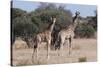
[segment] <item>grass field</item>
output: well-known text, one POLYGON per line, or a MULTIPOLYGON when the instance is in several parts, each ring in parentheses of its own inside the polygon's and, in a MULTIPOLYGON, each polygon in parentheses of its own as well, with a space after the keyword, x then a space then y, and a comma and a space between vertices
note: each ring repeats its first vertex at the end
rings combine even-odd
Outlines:
POLYGON ((38 62, 33 62, 31 61, 36 59, 32 59, 32 57, 33 49, 26 48, 22 49, 17 49, 13 48, 13 54, 12 52, 13 56, 13 65, 27 65, 40 64, 38 65, 43 64, 54 64, 63 63, 67 63, 82 62, 89 62, 96 61, 97 59, 97 40, 95 39, 74 39, 72 45, 72 51, 71 55, 68 55, 68 48, 67 44, 65 43, 66 45, 64 45, 63 56, 58 56, 58 51, 51 50, 50 54, 50 58, 49 60, 45 59, 47 58, 47 51, 45 48, 44 50, 45 46, 46 45, 42 46, 41 50, 40 48, 39 51, 39 58, 38 62))

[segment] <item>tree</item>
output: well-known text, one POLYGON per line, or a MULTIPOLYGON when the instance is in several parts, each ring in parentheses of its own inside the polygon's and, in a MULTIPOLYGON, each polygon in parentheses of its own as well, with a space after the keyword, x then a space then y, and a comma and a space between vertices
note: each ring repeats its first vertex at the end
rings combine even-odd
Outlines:
POLYGON ((50 17, 56 17, 57 19, 56 25, 55 26, 55 30, 59 30, 66 27, 67 25, 71 23, 72 18, 72 14, 69 10, 65 9, 65 7, 60 6, 58 7, 55 5, 51 3, 49 4, 44 3, 40 4, 40 7, 39 7, 34 11, 30 13, 31 17, 32 17, 32 21, 34 21, 34 16, 36 20, 40 22, 35 22, 38 26, 40 29, 42 24, 44 25, 45 23, 45 26, 42 26, 43 30, 42 31, 46 29, 51 21, 50 22, 50 17), (42 7, 42 5, 43 5, 43 6, 42 7))
POLYGON ((79 24, 75 31, 76 35, 76 37, 87 38, 93 37, 95 32, 95 30, 91 25, 84 22, 85 23, 81 23, 80 26, 79 24))
MULTIPOLYGON (((91 16, 91 17, 89 17, 90 19, 88 21, 91 26, 93 26, 93 28, 95 29, 95 31, 97 31, 97 10, 94 11, 95 14, 95 16, 91 16)), ((88 18, 88 17, 87 18, 88 18)))
POLYGON ((33 23, 30 17, 30 16, 27 15, 29 14, 24 11, 20 9, 13 8, 12 13, 13 11, 12 18, 12 32, 14 32, 14 35, 17 36, 22 36, 28 34, 29 36, 33 34, 37 29, 36 30, 36 25, 34 24, 33 23))

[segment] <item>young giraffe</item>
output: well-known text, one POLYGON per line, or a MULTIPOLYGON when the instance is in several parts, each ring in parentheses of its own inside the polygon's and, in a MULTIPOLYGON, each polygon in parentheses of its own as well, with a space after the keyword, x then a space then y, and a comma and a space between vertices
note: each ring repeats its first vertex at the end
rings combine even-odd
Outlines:
POLYGON ((41 46, 41 42, 45 40, 47 43, 47 56, 49 60, 49 55, 51 42, 51 35, 56 21, 56 18, 51 18, 52 22, 49 26, 47 30, 43 32, 39 33, 36 35, 36 39, 35 39, 36 41, 36 45, 34 45, 34 52, 36 52, 36 57, 38 60, 38 49, 40 44, 41 46))
POLYGON ((65 41, 65 39, 67 39, 69 43, 68 46, 69 44, 69 54, 70 56, 71 46, 72 40, 74 36, 74 32, 77 25, 78 25, 79 15, 81 13, 77 12, 76 11, 75 16, 73 19, 73 23, 72 23, 66 28, 62 30, 58 33, 58 40, 60 48, 60 50, 63 57, 63 52, 62 54, 63 50, 63 45, 65 41))

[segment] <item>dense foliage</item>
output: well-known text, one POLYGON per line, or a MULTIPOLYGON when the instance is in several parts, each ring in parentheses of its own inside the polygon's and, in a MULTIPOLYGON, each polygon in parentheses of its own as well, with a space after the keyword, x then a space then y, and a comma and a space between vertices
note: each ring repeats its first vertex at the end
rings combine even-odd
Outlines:
POLYGON ((86 23, 82 23, 79 25, 78 26, 76 29, 76 36, 79 37, 84 38, 88 38, 93 37, 94 33, 95 33, 95 29, 90 25, 86 23))
POLYGON ((57 7, 56 5, 52 4, 45 5, 45 3, 41 3, 41 6, 39 7, 35 10, 31 12, 27 13, 27 12, 17 8, 12 8, 12 31, 14 32, 15 36, 22 36, 27 34, 28 36, 34 34, 35 34, 39 32, 41 32, 47 29, 48 25, 53 21, 50 21, 51 16, 52 17, 56 17, 57 19, 56 25, 55 26, 55 30, 59 30, 66 27, 71 21, 72 19, 72 15, 70 11, 69 10, 65 10, 65 8, 61 6, 57 7))
MULTIPOLYGON (((69 11, 71 10, 65 9, 65 7, 61 5, 59 6, 57 6, 51 3, 50 4, 44 3, 40 3, 40 6, 38 8, 31 12, 27 12, 21 9, 17 8, 11 8, 12 14, 11 13, 12 23, 12 33, 16 36, 24 36, 24 37, 26 36, 31 37, 29 36, 34 36, 36 33, 41 32, 47 29, 48 25, 52 22, 50 19, 50 17, 56 17, 57 19, 54 29, 53 34, 57 33, 58 32, 62 29, 68 26, 72 21, 72 13, 69 11)), ((81 24, 77 27, 76 32, 75 30, 77 36, 82 37, 91 37, 97 29, 97 13, 96 16, 91 18, 92 19, 88 21, 92 23, 84 24, 86 23, 81 24)))

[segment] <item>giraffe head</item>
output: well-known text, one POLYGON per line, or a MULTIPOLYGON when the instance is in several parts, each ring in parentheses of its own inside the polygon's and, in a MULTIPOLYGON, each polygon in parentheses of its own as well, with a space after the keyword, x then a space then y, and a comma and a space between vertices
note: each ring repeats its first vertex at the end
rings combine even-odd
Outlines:
POLYGON ((77 10, 75 14, 77 15, 80 15, 80 12, 78 11, 77 10))
POLYGON ((56 18, 54 17, 52 17, 50 18, 53 23, 57 22, 56 21, 56 18))
POLYGON ((80 12, 78 11, 76 11, 75 14, 78 18, 80 14, 80 12))
POLYGON ((81 12, 77 11, 76 10, 75 15, 73 19, 74 25, 75 27, 80 24, 80 19, 79 21, 80 13, 81 12))
POLYGON ((53 22, 55 23, 56 22, 56 18, 53 18, 53 22))

